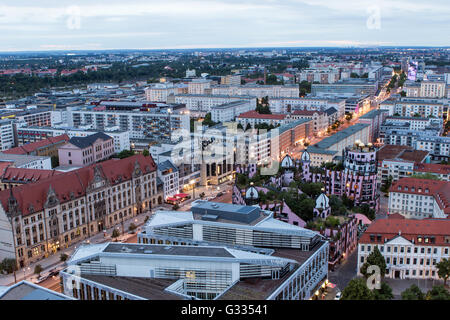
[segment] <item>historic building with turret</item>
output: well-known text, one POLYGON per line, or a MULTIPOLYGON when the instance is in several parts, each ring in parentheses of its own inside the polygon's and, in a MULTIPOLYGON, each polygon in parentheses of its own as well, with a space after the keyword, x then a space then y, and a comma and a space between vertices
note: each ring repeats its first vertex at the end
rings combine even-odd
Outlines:
POLYGON ((128 219, 147 211, 156 203, 157 195, 157 177, 156 164, 151 156, 136 155, 123 159, 113 159, 76 170, 52 176, 34 183, 26 184, 5 190, 0 192, 0 261, 4 258, 15 258, 19 267, 23 267, 43 258, 86 238, 119 224, 128 219))

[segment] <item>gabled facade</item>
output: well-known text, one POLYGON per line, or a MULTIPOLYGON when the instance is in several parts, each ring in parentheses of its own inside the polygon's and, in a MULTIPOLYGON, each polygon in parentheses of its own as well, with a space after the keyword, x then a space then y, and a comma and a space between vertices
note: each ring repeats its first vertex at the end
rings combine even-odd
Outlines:
POLYGON ((61 249, 118 224, 127 219, 149 210, 151 206, 156 204, 157 193, 156 180, 156 165, 151 157, 137 155, 120 160, 115 159, 66 173, 62 173, 34 183, 20 186, 0 192, 0 221, 2 228, 0 235, 0 260, 6 257, 15 257, 20 268, 51 254, 57 253, 61 249))

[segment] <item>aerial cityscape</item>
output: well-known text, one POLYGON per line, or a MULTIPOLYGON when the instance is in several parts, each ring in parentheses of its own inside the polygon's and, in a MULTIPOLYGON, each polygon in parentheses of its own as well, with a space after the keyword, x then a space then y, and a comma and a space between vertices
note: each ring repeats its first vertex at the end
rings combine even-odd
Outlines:
MULTIPOLYGON (((241 301, 299 300, 450 300, 450 81, 449 4, 443 1, 393 1, 389 3, 313 1, 168 1, 164 3, 134 0, 129 3, 103 0, 77 3, 9 1, 0 9, 0 177, 0 300, 190 300, 241 301), (420 10, 430 23, 426 25, 396 26, 418 15, 420 10), (329 20, 330 32, 313 19, 329 20)), ((254 303, 250 309, 183 309, 180 314, 267 314, 267 305, 254 303)))

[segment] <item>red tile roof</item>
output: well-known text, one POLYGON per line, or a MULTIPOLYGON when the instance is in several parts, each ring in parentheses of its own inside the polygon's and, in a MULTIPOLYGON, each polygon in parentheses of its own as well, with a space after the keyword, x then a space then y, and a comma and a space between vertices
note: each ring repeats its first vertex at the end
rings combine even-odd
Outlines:
POLYGON ((241 114, 237 117, 240 118, 244 118, 263 119, 284 120, 286 116, 286 114, 259 114, 257 111, 253 110, 241 114))
POLYGON ((450 174, 450 165, 437 164, 425 163, 415 163, 414 167, 414 171, 421 172, 428 172, 440 174, 450 174))
POLYGON ((8 167, 1 171, 1 178, 4 182, 11 181, 27 183, 30 182, 34 182, 48 178, 56 174, 60 174, 61 172, 54 170, 50 170, 32 169, 22 168, 8 167))
POLYGON ((67 142, 69 141, 69 138, 67 134, 63 134, 58 136, 52 137, 31 143, 25 144, 24 145, 7 150, 3 151, 4 153, 9 154, 21 154, 23 155, 28 154, 28 155, 41 148, 55 144, 62 141, 67 142))
POLYGON ((322 111, 308 110, 296 110, 290 113, 293 115, 300 115, 311 116, 315 114, 316 113, 320 115, 323 114, 325 114, 326 113, 322 111))
POLYGON ((417 194, 422 195, 433 196, 439 206, 444 212, 446 214, 450 214, 450 181, 444 181, 428 179, 410 178, 402 178, 393 183, 390 188, 388 192, 393 192, 411 194, 417 194))
POLYGON ((388 219, 380 219, 373 221, 361 237, 358 243, 384 244, 384 239, 390 240, 399 235, 410 241, 414 240, 415 245, 419 243, 418 236, 425 237, 435 237, 435 243, 431 243, 430 240, 427 244, 423 239, 420 245, 441 245, 450 246, 450 219, 425 219, 421 220, 411 219, 406 219, 390 218, 388 219), (376 235, 382 235, 382 241, 377 241, 376 235), (375 235, 374 241, 370 241, 370 234, 375 235))
MULTIPOLYGON (((76 170, 65 173, 57 174, 50 177, 31 184, 26 184, 12 188, 13 195, 17 200, 23 216, 30 215, 30 205, 32 205, 35 212, 41 211, 47 199, 47 195, 50 188, 53 188, 61 204, 71 200, 71 193, 76 198, 86 195, 86 187, 93 181, 95 168, 99 168, 102 176, 108 180, 111 185, 114 185, 130 179, 132 175, 136 162, 138 162, 141 169, 145 174, 156 170, 156 164, 151 156, 135 155, 124 159, 113 159, 76 170)), ((8 208, 8 201, 11 189, 0 191, 0 202, 6 212, 8 208)))

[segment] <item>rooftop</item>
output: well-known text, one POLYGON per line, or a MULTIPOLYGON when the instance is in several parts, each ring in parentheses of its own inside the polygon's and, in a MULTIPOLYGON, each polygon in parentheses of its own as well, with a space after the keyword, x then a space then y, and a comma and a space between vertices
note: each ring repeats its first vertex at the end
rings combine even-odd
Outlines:
POLYGON ((36 151, 36 150, 53 145, 62 141, 66 141, 65 142, 69 141, 69 137, 65 134, 57 136, 53 137, 52 137, 42 140, 31 143, 26 144, 7 150, 4 151, 5 154, 11 154, 26 155, 36 151))
POLYGON ((237 118, 244 118, 263 119, 282 120, 283 120, 286 118, 286 114, 261 114, 254 110, 253 110, 246 112, 239 115, 237 118))
POLYGON ((313 147, 325 150, 327 150, 332 147, 339 142, 355 134, 360 131, 369 126, 369 124, 359 123, 356 124, 351 126, 332 135, 313 145, 313 147))
POLYGON ((22 281, 9 287, 0 288, 0 300, 73 300, 71 298, 55 291, 50 290, 46 288, 27 281, 22 281))
POLYGON ((176 281, 175 279, 139 278, 141 277, 125 277, 109 276, 85 274, 81 274, 80 277, 126 292, 150 300, 176 300, 183 299, 179 296, 164 290, 176 281))

